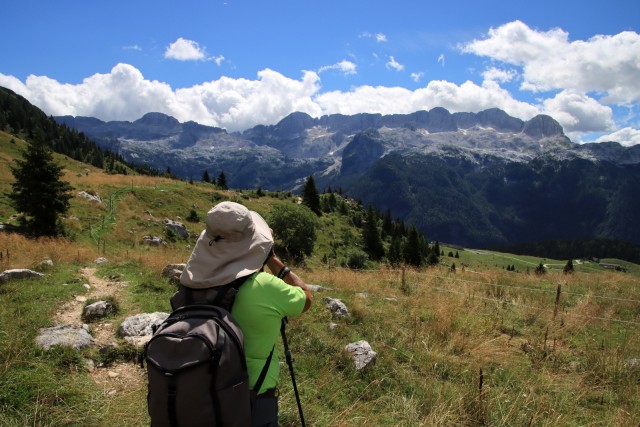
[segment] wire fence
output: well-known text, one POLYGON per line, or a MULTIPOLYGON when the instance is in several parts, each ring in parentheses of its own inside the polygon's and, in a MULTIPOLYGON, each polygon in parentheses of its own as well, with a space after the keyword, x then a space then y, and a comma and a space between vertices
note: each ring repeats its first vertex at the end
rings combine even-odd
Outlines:
MULTIPOLYGON (((551 313, 555 316, 558 309, 558 305, 561 295, 568 295, 585 298, 591 298, 610 301, 636 304, 640 304, 640 300, 636 299, 606 296, 561 290, 560 284, 554 289, 549 289, 535 288, 523 286, 499 284, 492 281, 480 281, 420 272, 415 272, 415 275, 421 278, 429 278, 446 281, 462 283, 477 286, 488 286, 530 292, 534 292, 556 294, 556 305, 553 309, 541 307, 536 307, 511 301, 508 302, 511 306, 551 313)), ((563 311, 562 316, 617 323, 635 326, 640 326, 640 322, 610 317, 602 317, 585 315, 563 311)), ((400 274, 404 278, 406 274, 406 270, 400 269, 386 269, 382 270, 357 270, 359 273, 366 273, 379 274, 390 273, 396 275, 400 274)), ((443 287, 436 285, 430 285, 425 281, 420 285, 443 292, 470 297, 468 293, 443 287)), ((481 299, 493 302, 499 301, 499 299, 494 297, 485 297, 473 294, 473 298, 481 299)))

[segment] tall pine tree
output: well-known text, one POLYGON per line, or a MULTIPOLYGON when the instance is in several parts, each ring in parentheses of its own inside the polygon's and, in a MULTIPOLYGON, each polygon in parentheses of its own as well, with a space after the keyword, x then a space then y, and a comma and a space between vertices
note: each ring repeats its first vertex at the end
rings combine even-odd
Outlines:
POLYGON ((228 189, 226 177, 223 171, 221 171, 217 178, 216 185, 219 188, 223 190, 227 190, 228 189))
POLYGON ((11 184, 12 190, 9 194, 12 206, 19 212, 23 214, 22 223, 25 233, 34 237, 63 235, 64 230, 59 219, 60 215, 66 213, 70 207, 69 202, 73 195, 69 194, 73 188, 68 182, 60 180, 64 174, 63 168, 54 161, 51 151, 41 139, 29 141, 22 160, 15 160, 16 165, 10 168, 16 181, 11 184))
POLYGON ((320 197, 317 189, 315 183, 313 176, 309 176, 306 181, 302 191, 302 203, 314 212, 316 215, 320 216, 321 212, 320 197))
POLYGON ((362 233, 364 244, 364 248, 368 255, 374 260, 378 260, 382 258, 385 253, 378 225, 378 217, 372 205, 369 205, 365 223, 363 224, 362 233))

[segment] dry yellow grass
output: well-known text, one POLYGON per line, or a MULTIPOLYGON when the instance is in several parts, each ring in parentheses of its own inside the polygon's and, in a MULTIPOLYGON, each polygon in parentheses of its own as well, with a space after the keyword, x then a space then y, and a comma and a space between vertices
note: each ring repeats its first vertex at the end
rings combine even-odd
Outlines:
POLYGON ((86 262, 94 259, 100 255, 92 248, 83 246, 73 242, 63 239, 43 238, 33 239, 29 239, 21 235, 9 233, 0 233, 0 252, 2 252, 2 258, 0 264, 3 269, 20 268, 33 268, 46 259, 50 259, 55 263, 71 263, 86 262))

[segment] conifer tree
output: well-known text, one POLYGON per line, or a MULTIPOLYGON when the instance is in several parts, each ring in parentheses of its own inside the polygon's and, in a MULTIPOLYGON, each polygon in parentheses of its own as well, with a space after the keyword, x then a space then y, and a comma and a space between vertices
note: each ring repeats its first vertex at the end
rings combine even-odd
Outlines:
POLYGON ((302 203, 310 209, 317 215, 320 216, 321 214, 320 197, 314 181, 313 176, 309 176, 305 182, 302 192, 302 203))
POLYGON ((226 177, 223 171, 221 171, 217 178, 216 185, 218 187, 223 190, 227 190, 228 189, 226 177))
POLYGON ((414 226, 410 226, 408 232, 406 241, 403 248, 403 257, 406 264, 418 267, 422 265, 425 257, 424 248, 424 238, 414 226))
POLYGON ((210 177, 208 171, 209 170, 205 170, 202 176, 202 182, 210 183, 211 182, 210 177))
POLYGON ((396 235, 392 236, 387 256, 387 258, 392 267, 397 267, 401 264, 403 259, 402 252, 402 237, 396 235))
POLYGON ((563 270, 564 273, 567 274, 573 273, 574 269, 572 260, 568 260, 563 270))
POLYGON ((393 223, 392 218, 391 209, 387 209, 387 210, 383 218, 382 227, 382 232, 384 236, 390 236, 393 232, 393 223))
POLYGON ((365 250, 372 260, 380 260, 384 255, 384 249, 380 234, 380 231, 378 225, 378 217, 375 212, 373 206, 369 205, 367 212, 366 220, 363 225, 362 232, 365 250))
POLYGON ((55 162, 51 151, 42 140, 30 140, 21 160, 15 160, 16 165, 11 167, 15 182, 11 184, 12 190, 8 195, 14 208, 25 216, 22 219, 22 226, 27 234, 35 237, 44 236, 54 236, 64 234, 64 230, 59 220, 60 215, 66 213, 70 207, 69 202, 73 195, 69 194, 73 188, 68 182, 60 180, 64 174, 63 167, 55 162))

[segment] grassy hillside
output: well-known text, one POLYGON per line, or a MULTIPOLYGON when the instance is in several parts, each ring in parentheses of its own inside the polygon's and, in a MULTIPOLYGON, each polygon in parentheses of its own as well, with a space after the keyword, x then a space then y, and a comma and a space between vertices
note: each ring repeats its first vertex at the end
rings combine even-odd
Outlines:
MULTIPOLYGON (((640 294, 638 265, 627 264, 627 273, 606 270, 596 263, 575 264, 575 274, 561 274, 566 261, 445 247, 440 266, 422 270, 381 267, 359 272, 322 264, 323 256, 333 251, 336 238, 345 243, 337 249, 343 251, 359 243, 359 232, 343 216, 324 214, 313 257, 295 270, 307 282, 331 289, 315 295, 312 310, 289 324, 288 335, 307 424, 313 426, 481 426, 638 426, 640 420, 640 294), (375 366, 357 372, 343 349, 348 343, 366 339, 378 354, 375 366), (348 319, 334 318, 321 301, 324 296, 342 299, 352 314, 348 319), (544 275, 532 273, 541 262, 549 267, 544 275)), ((114 295, 119 311, 106 321, 89 325, 93 332, 116 327, 126 317, 143 312, 166 311, 175 286, 159 275, 165 264, 185 262, 204 223, 185 221, 193 208, 202 219, 212 205, 221 200, 235 200, 267 216, 274 203, 293 203, 287 195, 274 193, 258 198, 254 192, 220 191, 211 186, 156 178, 104 174, 95 168, 57 156, 67 171, 66 178, 75 188, 71 211, 64 220, 71 238, 30 240, 14 234, 0 234, 0 271, 15 268, 35 268, 47 274, 44 278, 12 281, 0 285, 0 426, 147 426, 145 373, 134 364, 136 350, 115 338, 117 346, 82 350, 39 350, 34 343, 40 327, 50 327, 68 303, 88 294, 86 268, 96 269, 95 276, 109 282, 105 297, 114 295), (184 222, 191 235, 189 239, 172 242, 163 247, 150 247, 140 242, 145 235, 165 237, 164 218, 184 222), (102 198, 99 204, 76 194, 82 190, 102 198), (40 266, 42 259, 52 259, 53 267, 40 266), (106 257, 107 264, 94 264, 97 257, 106 257)), ((0 192, 7 192, 12 178, 8 166, 22 142, 0 132, 0 192)), ((298 413, 285 366, 281 374, 281 421, 284 426, 298 425, 298 413)), ((11 222, 14 213, 3 195, 0 199, 0 222, 11 222)))

